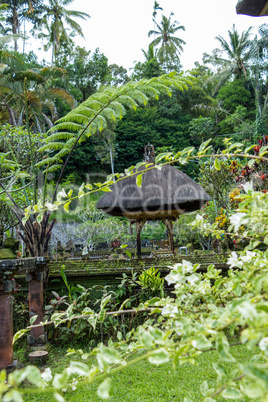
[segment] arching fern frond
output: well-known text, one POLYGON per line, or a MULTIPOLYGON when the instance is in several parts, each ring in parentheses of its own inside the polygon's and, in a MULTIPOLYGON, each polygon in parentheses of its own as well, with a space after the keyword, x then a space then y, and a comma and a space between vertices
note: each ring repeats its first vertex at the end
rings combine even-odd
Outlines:
POLYGON ((62 142, 52 142, 49 144, 47 144, 43 146, 40 149, 39 147, 39 152, 44 152, 48 150, 51 151, 49 150, 53 151, 58 149, 62 149, 64 145, 64 143, 62 142))
MULTIPOLYGON (((116 88, 112 87, 108 87, 100 90, 91 96, 85 101, 56 122, 55 126, 49 131, 49 135, 46 140, 47 147, 47 151, 55 149, 59 146, 59 152, 55 154, 55 158, 54 163, 58 164, 58 158, 69 155, 64 165, 66 165, 73 150, 77 143, 86 140, 86 138, 108 127, 110 121, 115 122, 122 118, 127 109, 136 109, 139 107, 145 106, 150 98, 159 99, 160 94, 172 95, 173 89, 186 90, 192 83, 193 79, 176 73, 171 73, 149 79, 143 79, 137 82, 132 80, 126 84, 116 88), (53 149, 52 143, 62 141, 63 145, 61 150, 58 143, 53 149)), ((59 180, 62 178, 60 174, 59 180)))

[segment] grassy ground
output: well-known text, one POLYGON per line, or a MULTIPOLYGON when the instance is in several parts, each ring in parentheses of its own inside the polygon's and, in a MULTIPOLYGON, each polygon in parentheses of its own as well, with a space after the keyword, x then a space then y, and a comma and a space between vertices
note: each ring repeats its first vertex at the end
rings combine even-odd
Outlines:
MULTIPOLYGON (((195 365, 187 364, 180 366, 173 370, 171 364, 165 364, 157 367, 150 364, 145 360, 136 365, 128 368, 112 376, 111 397, 108 401, 115 402, 176 402, 183 401, 184 397, 190 397, 195 401, 199 401, 203 399, 199 388, 203 381, 208 380, 209 388, 216 387, 216 375, 213 369, 213 363, 221 360, 216 352, 212 351, 199 356, 195 365)), ((101 401, 96 392, 99 382, 64 394, 66 401, 81 402, 88 401, 93 402, 101 401)), ((47 367, 50 367, 54 373, 62 371, 63 368, 68 366, 69 360, 78 360, 74 356, 66 357, 64 355, 66 351, 62 348, 51 347, 47 367)), ((257 350, 249 350, 243 345, 239 345, 232 348, 232 353, 241 363, 249 360, 257 350)), ((46 402, 54 400, 52 394, 36 395, 26 395, 24 401, 41 401, 46 402)), ((228 371, 232 371, 232 364, 226 364, 228 371)), ((226 401, 222 397, 218 400, 226 401)), ((246 397, 243 401, 249 401, 246 397)), ((89 365, 94 363, 93 359, 89 365)))

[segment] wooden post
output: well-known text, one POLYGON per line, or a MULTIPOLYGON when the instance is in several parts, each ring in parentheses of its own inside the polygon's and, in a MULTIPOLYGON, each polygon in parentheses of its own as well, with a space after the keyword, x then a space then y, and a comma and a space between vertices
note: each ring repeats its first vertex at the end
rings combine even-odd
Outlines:
POLYGON ((169 234, 170 246, 172 254, 174 254, 174 247, 173 230, 173 224, 172 219, 166 219, 164 222, 166 227, 167 227, 169 234))
POLYGON ((137 221, 136 223, 137 239, 137 257, 140 258, 141 256, 141 239, 140 234, 143 227, 145 223, 145 221, 137 221))

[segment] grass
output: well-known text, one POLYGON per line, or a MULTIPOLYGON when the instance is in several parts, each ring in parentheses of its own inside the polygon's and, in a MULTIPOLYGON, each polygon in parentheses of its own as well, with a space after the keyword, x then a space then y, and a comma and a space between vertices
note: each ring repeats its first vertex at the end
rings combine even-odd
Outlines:
MULTIPOLYGON (((197 357, 195 366, 189 363, 176 367, 174 371, 171 364, 169 363, 158 366, 151 365, 148 361, 142 361, 135 365, 113 375, 109 402, 182 402, 185 397, 190 397, 195 401, 199 401, 203 399, 200 389, 200 385, 206 380, 210 388, 216 387, 216 374, 213 368, 213 363, 221 361, 219 355, 214 351, 209 351, 197 357)), ((95 402, 103 401, 97 395, 97 389, 100 383, 96 383, 77 388, 75 391, 69 391, 64 393, 65 401, 82 402, 86 401, 95 402)), ((66 351, 62 348, 57 348, 51 347, 49 354, 49 359, 47 365, 54 373, 62 371, 65 366, 66 368, 71 360, 79 360, 74 356, 64 357, 66 351)), ((245 345, 232 346, 232 353, 241 363, 249 361, 259 349, 248 350, 245 345)), ((52 394, 39 395, 35 394, 25 396, 24 401, 53 401, 52 394)), ((233 368, 233 364, 227 362, 225 365, 229 373, 233 368)), ((88 364, 94 364, 93 358, 88 364)), ((247 401, 250 399, 246 398, 239 401, 247 401)), ((219 397, 220 402, 226 399, 219 397)))

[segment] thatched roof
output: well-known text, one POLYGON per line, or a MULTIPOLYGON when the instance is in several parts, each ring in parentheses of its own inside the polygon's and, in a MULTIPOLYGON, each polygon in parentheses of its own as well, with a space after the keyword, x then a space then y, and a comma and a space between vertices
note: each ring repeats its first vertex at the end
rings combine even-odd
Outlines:
POLYGON ((134 176, 125 178, 125 179, 116 183, 111 187, 112 191, 104 194, 97 203, 97 208, 101 209, 111 215, 118 216, 125 216, 130 219, 137 220, 176 219, 180 214, 197 210, 201 208, 210 198, 208 194, 195 182, 191 178, 174 167, 169 165, 164 165, 161 170, 154 168, 145 172, 143 175, 142 187, 141 188, 136 185, 136 175, 140 173, 142 168, 138 169, 138 173, 134 176))
POLYGON ((268 15, 268 1, 266 0, 239 0, 236 6, 236 10, 237 14, 243 14, 253 16, 263 16, 268 15))

